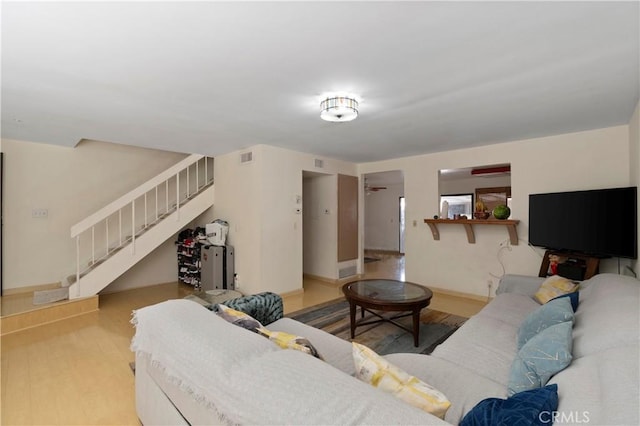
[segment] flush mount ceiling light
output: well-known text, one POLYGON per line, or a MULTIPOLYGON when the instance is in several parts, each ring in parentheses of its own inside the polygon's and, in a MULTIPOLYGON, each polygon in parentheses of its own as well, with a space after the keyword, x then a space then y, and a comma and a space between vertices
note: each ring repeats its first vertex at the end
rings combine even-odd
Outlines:
POLYGON ((321 113, 320 115, 323 120, 333 122, 346 122, 354 120, 358 115, 358 102, 354 96, 348 95, 343 96, 341 95, 329 95, 320 103, 321 113))

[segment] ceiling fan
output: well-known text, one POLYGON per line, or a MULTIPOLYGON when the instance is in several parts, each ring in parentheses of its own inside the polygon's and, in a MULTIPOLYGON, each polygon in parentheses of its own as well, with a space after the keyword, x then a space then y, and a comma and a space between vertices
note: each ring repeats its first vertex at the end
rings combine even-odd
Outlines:
POLYGON ((368 183, 366 178, 365 177, 364 189, 367 195, 368 195, 373 192, 376 192, 380 190, 384 190, 388 188, 385 186, 372 186, 368 183))

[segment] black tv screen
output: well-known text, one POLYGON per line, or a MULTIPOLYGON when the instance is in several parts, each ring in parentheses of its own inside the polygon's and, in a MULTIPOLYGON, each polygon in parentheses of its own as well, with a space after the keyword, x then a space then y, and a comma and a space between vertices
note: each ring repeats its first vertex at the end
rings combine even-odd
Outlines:
POLYGON ((637 258, 637 187, 632 187, 540 194, 530 194, 529 199, 529 244, 556 250, 563 250, 583 253, 594 256, 609 256, 629 258, 637 258))

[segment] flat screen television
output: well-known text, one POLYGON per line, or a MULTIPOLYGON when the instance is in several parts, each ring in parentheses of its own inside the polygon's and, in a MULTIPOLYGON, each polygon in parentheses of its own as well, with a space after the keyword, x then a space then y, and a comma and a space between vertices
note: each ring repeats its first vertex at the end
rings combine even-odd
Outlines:
POLYGON ((538 194, 530 194, 529 199, 529 244, 550 249, 584 253, 596 257, 610 257, 637 258, 637 187, 626 187, 594 190, 538 194))

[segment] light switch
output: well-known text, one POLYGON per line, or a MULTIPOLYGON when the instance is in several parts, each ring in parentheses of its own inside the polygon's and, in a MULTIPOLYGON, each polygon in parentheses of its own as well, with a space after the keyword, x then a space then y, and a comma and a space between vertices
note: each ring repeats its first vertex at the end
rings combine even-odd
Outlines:
POLYGON ((32 218, 47 218, 48 216, 48 209, 44 208, 35 208, 33 209, 32 210, 32 218))

